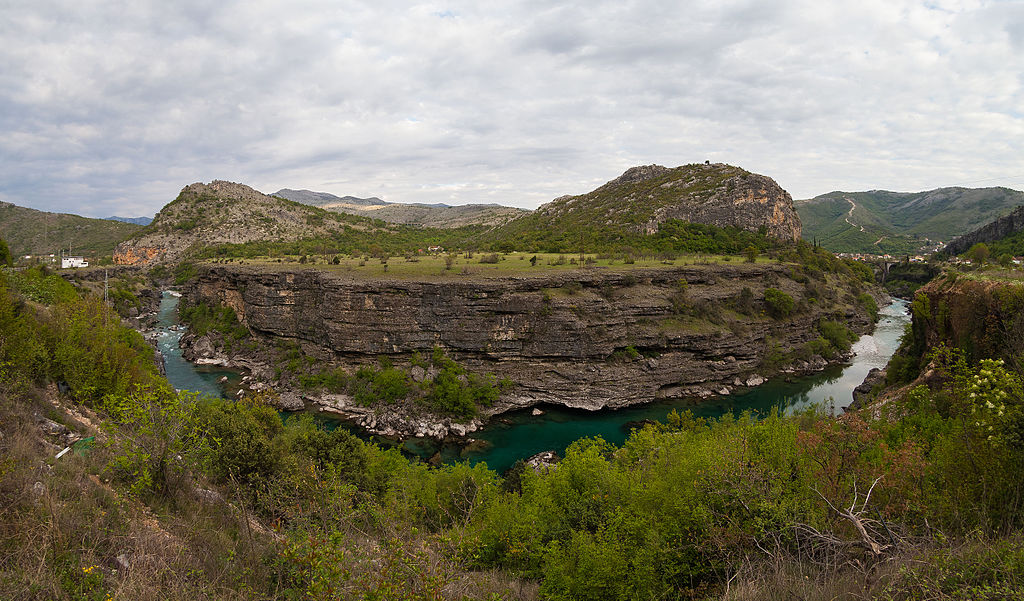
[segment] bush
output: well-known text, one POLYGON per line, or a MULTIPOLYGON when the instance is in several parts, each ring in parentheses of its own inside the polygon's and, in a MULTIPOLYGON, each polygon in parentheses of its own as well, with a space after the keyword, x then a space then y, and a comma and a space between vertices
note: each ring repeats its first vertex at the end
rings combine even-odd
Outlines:
POLYGON ((188 262, 183 262, 174 269, 174 281, 175 285, 181 285, 194 278, 198 274, 198 270, 195 264, 188 262))
POLYGON ((240 323, 234 310, 227 306, 212 306, 202 302, 192 306, 179 305, 179 317, 182 322, 188 324, 193 333, 198 336, 203 336, 212 331, 218 332, 234 340, 241 340, 249 335, 248 329, 240 323))
POLYGON ((879 315, 879 309, 876 301, 871 295, 865 292, 860 294, 857 298, 860 303, 868 313, 873 322, 877 322, 879 315))
POLYGON ((857 337, 855 333, 843 324, 836 321, 829 320, 818 323, 818 329, 824 339, 836 350, 842 352, 848 351, 857 337))
POLYGON ((767 288, 765 291, 765 301, 769 314, 776 319, 787 317, 793 313, 795 306, 795 301, 790 295, 776 288, 767 288))
POLYGON ((734 300, 734 306, 737 312, 747 315, 753 314, 755 308, 754 303, 754 298, 752 290, 745 285, 734 300))

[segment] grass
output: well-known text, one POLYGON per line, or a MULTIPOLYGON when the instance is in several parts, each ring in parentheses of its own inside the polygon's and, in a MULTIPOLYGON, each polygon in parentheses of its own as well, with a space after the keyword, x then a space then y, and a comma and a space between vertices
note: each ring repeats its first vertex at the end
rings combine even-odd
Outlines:
POLYGON ((983 270, 963 272, 955 271, 956 279, 961 279, 986 282, 996 282, 1020 285, 1024 285, 1024 271, 1017 269, 1005 269, 997 267, 983 270))
MULTIPOLYGON (((481 277, 501 277, 547 275, 562 273, 568 274, 593 269, 622 272, 640 269, 664 269, 682 266, 702 266, 730 264, 743 268, 749 265, 739 255, 684 255, 671 261, 650 257, 638 258, 627 264, 620 259, 599 258, 593 254, 584 255, 593 263, 581 267, 578 263, 579 255, 513 252, 499 255, 499 263, 480 263, 486 253, 475 253, 470 259, 464 254, 457 255, 449 268, 446 264, 447 255, 415 255, 411 260, 404 257, 391 257, 384 263, 378 258, 366 258, 355 256, 339 256, 339 264, 332 264, 333 257, 315 256, 303 265, 295 255, 277 258, 261 257, 232 261, 238 264, 293 270, 297 268, 305 268, 369 279, 455 279, 468 276, 481 277), (537 257, 536 264, 531 264, 532 257, 537 257), (576 260, 576 265, 569 261, 576 260)), ((767 257, 762 256, 757 259, 758 265, 773 262, 767 257)))

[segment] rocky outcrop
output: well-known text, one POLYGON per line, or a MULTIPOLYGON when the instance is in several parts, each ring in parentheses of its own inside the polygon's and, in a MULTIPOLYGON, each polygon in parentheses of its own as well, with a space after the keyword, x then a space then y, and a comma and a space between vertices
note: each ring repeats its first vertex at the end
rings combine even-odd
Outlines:
POLYGON ((1024 289, 1019 280, 1009 277, 1003 280, 993 273, 989 278, 979 279, 949 274, 945 277, 939 277, 918 290, 912 305, 912 335, 898 354, 911 357, 923 365, 929 350, 941 345, 962 349, 970 362, 985 358, 1001 358, 1020 367, 1024 367, 1024 289))
MULTIPOLYGON (((796 349, 819 336, 815 326, 820 319, 839 319, 861 333, 872 326, 869 317, 838 280, 828 283, 836 291, 835 300, 805 303, 802 312, 780 321, 765 316, 762 307, 754 306, 749 317, 729 308, 745 287, 757 299, 763 299, 765 287, 781 288, 799 300, 805 287, 791 279, 789 266, 766 264, 734 264, 613 271, 586 269, 541 276, 485 279, 361 280, 315 269, 269 270, 246 266, 206 265, 184 293, 189 301, 228 305, 258 339, 296 341, 305 353, 329 364, 352 366, 375 363, 379 356, 387 356, 397 365, 407 365, 413 352, 429 354, 436 346, 471 371, 509 378, 515 385, 487 414, 546 403, 593 410, 623 407, 663 398, 710 396, 761 383, 772 371, 768 360, 796 349)), ((356 410, 341 397, 327 404, 342 412, 356 410)), ((231 361, 252 361, 252 357, 235 356, 231 361)))
MULTIPOLYGON (((785 240, 799 240, 801 233, 801 222, 794 208, 791 196, 772 179, 765 176, 747 173, 734 178, 699 202, 682 202, 660 208, 644 226, 646 234, 656 233, 659 224, 669 219, 727 227, 729 226, 748 231, 764 230, 769 237, 785 240)), ((682 180, 676 180, 671 186, 679 186, 682 180)))
POLYGON ((659 225, 670 219, 764 233, 769 237, 790 241, 799 240, 801 233, 801 223, 790 195, 769 177, 752 173, 735 166, 717 163, 713 164, 694 164, 671 168, 655 165, 633 167, 617 178, 586 194, 560 197, 538 208, 534 213, 510 223, 505 229, 510 232, 553 229, 567 234, 569 240, 574 229, 589 232, 598 227, 603 233, 621 231, 623 235, 654 234, 659 230, 659 225))
POLYGON ((133 266, 139 266, 146 265, 158 259, 166 249, 134 245, 129 242, 118 245, 113 252, 113 262, 118 265, 133 266))
POLYGON ((872 398, 872 392, 876 387, 884 384, 886 380, 886 370, 878 368, 872 368, 868 373, 862 383, 855 387, 852 393, 853 401, 846 410, 849 411, 854 411, 869 404, 872 398))
POLYGON ((140 230, 137 236, 118 245, 114 252, 114 261, 120 264, 146 265, 158 262, 174 262, 182 259, 194 250, 220 244, 239 244, 256 241, 291 241, 335 234, 345 231, 346 227, 373 230, 379 230, 365 219, 328 211, 265 195, 246 185, 219 180, 208 183, 193 183, 183 188, 176 199, 162 208, 149 226, 140 230))
POLYGON ((1018 232, 1024 229, 1024 206, 1019 206, 1010 214, 999 218, 971 232, 952 240, 943 250, 943 254, 956 255, 964 253, 977 243, 990 243, 1018 232))

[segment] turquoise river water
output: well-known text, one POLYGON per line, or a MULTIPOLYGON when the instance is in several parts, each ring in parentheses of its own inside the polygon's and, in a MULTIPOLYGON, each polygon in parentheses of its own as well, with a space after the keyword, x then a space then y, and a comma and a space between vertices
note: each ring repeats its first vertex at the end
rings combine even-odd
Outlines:
POLYGON ((163 354, 167 379, 176 389, 192 391, 227 398, 230 391, 236 390, 240 379, 240 373, 218 367, 196 365, 184 359, 178 342, 187 328, 179 324, 177 309, 180 297, 176 292, 166 291, 162 294, 156 330, 158 350, 163 354), (221 382, 226 376, 227 382, 221 382))
MULTIPOLYGON (((535 417, 529 409, 503 414, 472 436, 480 442, 468 447, 418 439, 404 441, 403 450, 422 457, 429 457, 440 451, 442 461, 486 462, 490 468, 503 472, 516 461, 546 450, 562 453, 568 445, 579 438, 599 436, 614 444, 624 443, 633 423, 645 420, 663 420, 671 410, 690 410, 695 416, 713 418, 730 412, 737 413, 749 410, 763 414, 776 407, 787 413, 799 411, 813 404, 832 404, 837 410, 851 403, 853 390, 873 367, 884 367, 898 346, 904 327, 909 321, 906 301, 897 300, 880 310, 881 318, 873 334, 863 336, 853 345, 854 359, 849 365, 831 367, 820 373, 787 381, 776 379, 743 393, 701 401, 660 401, 623 409, 591 412, 555 406, 542 406, 543 414, 535 417)), ((169 381, 178 389, 193 390, 227 397, 229 391, 237 387, 239 374, 219 368, 194 365, 183 359, 178 343, 184 328, 177 323, 177 297, 165 291, 160 310, 159 346, 166 359, 166 370, 169 381), (225 375, 229 382, 220 382, 225 375)))

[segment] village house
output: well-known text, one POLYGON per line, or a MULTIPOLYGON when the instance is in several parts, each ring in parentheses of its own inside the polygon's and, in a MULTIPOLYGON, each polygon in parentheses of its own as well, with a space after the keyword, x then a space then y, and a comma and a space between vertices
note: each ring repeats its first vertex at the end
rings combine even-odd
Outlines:
POLYGON ((81 256, 65 256, 61 258, 61 268, 64 269, 71 268, 88 267, 88 262, 81 256))

